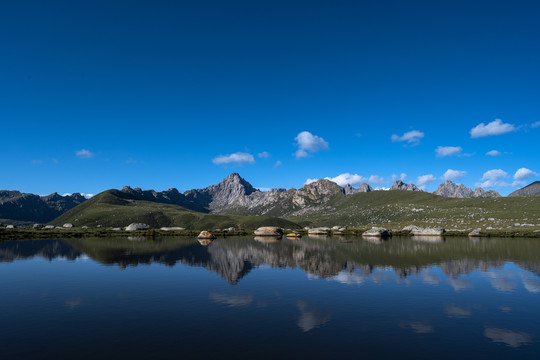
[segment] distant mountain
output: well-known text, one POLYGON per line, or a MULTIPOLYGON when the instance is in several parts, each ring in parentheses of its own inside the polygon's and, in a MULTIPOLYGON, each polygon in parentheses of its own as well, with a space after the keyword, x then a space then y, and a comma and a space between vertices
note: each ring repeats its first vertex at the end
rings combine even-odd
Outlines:
POLYGON ((48 222, 70 209, 85 201, 85 197, 78 193, 66 196, 62 196, 56 193, 45 196, 41 196, 33 194, 2 190, 0 193, 0 219, 9 219, 21 221, 44 223, 48 222))
POLYGON ((359 187, 355 189, 349 184, 347 184, 344 188, 344 194, 347 195, 363 192, 369 192, 374 190, 371 186, 366 183, 362 183, 359 187))
MULTIPOLYGON (((262 226, 277 226, 285 228, 300 228, 296 223, 275 217, 263 216, 220 215, 197 212, 178 205, 146 200, 140 198, 141 191, 133 190, 134 195, 130 195, 130 190, 122 191, 111 189, 97 195, 64 213, 51 222, 56 225, 61 225, 65 223, 72 223, 75 227, 82 226, 124 227, 132 223, 145 223, 154 228, 169 226, 177 226, 192 230, 212 229, 233 227, 244 229, 255 229, 262 226)), ((157 192, 156 199, 164 199, 157 192)))
POLYGON ((396 190, 415 191, 421 191, 416 185, 412 184, 407 184, 402 181, 402 180, 398 180, 394 182, 390 189, 391 190, 396 190))
POLYGON ((445 197, 458 198, 481 198, 502 197, 498 192, 492 190, 486 191, 481 188, 476 188, 474 191, 467 187, 461 184, 456 184, 449 180, 444 183, 440 184, 433 194, 445 197))
POLYGON ((508 195, 510 197, 525 197, 536 196, 540 196, 540 181, 536 181, 524 187, 513 192, 508 195))

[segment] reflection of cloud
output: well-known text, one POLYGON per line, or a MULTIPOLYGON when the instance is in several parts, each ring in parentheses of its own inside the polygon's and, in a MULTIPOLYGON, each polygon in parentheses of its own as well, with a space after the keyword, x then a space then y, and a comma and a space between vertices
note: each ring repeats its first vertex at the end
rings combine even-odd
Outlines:
POLYGON ((508 329, 494 328, 486 328, 483 335, 490 339, 494 342, 501 342, 511 347, 518 347, 526 344, 531 342, 531 336, 525 333, 521 332, 516 332, 508 329))
POLYGON ((426 283, 432 285, 437 285, 440 283, 440 279, 439 277, 435 275, 430 273, 430 272, 425 271, 423 272, 422 273, 422 280, 426 283))
POLYGON ((253 300, 253 295, 233 295, 225 294, 211 293, 209 296, 212 301, 218 303, 227 305, 232 307, 245 306, 250 304, 253 300))
POLYGON ((526 289, 530 292, 533 293, 539 293, 540 291, 540 281, 535 280, 533 279, 529 279, 525 278, 524 280, 523 278, 523 284, 526 289))
POLYGON ((486 277, 490 278, 490 282, 495 289, 502 292, 508 292, 513 290, 516 288, 517 284, 509 278, 507 274, 503 274, 493 271, 492 271, 485 274, 486 277))
POLYGON ((504 312, 508 312, 512 311, 512 308, 507 306, 500 306, 499 309, 504 312))
POLYGON ((298 318, 297 325, 305 332, 309 331, 324 324, 330 320, 331 314, 328 312, 323 311, 319 309, 312 309, 308 310, 308 304, 301 301, 297 301, 297 306, 300 311, 300 317, 298 318))
POLYGON ((364 283, 367 279, 367 276, 361 273, 357 272, 353 272, 341 271, 334 277, 332 279, 338 282, 345 284, 360 284, 364 283))
POLYGON ((463 318, 467 317, 471 315, 471 311, 466 309, 461 308, 454 305, 449 304, 445 307, 445 311, 449 317, 463 318))
POLYGON ((401 323, 399 327, 411 329, 417 333, 433 333, 434 331, 433 327, 430 325, 426 323, 420 322, 413 322, 409 323, 401 323))
POLYGON ((65 305, 71 309, 73 309, 79 307, 82 301, 82 299, 80 298, 70 298, 65 301, 65 305))
POLYGON ((472 288, 472 284, 470 284, 467 280, 459 278, 458 279, 450 278, 449 281, 450 284, 456 292, 457 291, 463 290, 468 288, 472 288))

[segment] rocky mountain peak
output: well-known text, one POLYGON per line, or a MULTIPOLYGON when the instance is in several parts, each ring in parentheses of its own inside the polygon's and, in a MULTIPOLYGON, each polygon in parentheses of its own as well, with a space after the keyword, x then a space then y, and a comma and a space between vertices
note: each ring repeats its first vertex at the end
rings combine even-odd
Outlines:
POLYGON ((446 180, 446 182, 439 185, 437 189, 433 193, 437 195, 445 197, 460 198, 469 198, 473 197, 473 191, 465 186, 461 184, 456 184, 449 180, 446 180))
POLYGON ((508 195, 510 197, 515 197, 520 196, 518 197, 531 196, 540 196, 540 181, 536 181, 524 187, 513 192, 508 195))
POLYGON ((362 192, 368 192, 373 191, 373 188, 369 185, 366 183, 362 183, 356 189, 354 188, 349 184, 345 185, 344 190, 344 194, 347 195, 362 192))
POLYGON ((477 198, 484 198, 501 197, 501 195, 497 192, 493 190, 491 190, 487 191, 479 187, 474 190, 473 195, 472 197, 477 198))
POLYGON ((421 191, 416 185, 412 184, 407 184, 405 183, 401 180, 396 180, 391 187, 390 190, 396 190, 415 191, 421 191))

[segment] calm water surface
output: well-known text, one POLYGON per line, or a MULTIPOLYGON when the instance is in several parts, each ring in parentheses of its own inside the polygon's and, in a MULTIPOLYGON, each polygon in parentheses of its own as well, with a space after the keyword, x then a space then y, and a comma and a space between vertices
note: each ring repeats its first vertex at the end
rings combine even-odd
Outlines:
POLYGON ((271 240, 238 237, 215 240, 207 245, 186 238, 146 239, 89 239, 0 241, 0 359, 114 358, 151 359, 228 357, 265 359, 332 358, 341 357, 418 358, 538 358, 540 351, 540 239, 396 238, 383 242, 349 238, 306 237, 298 240, 271 240))

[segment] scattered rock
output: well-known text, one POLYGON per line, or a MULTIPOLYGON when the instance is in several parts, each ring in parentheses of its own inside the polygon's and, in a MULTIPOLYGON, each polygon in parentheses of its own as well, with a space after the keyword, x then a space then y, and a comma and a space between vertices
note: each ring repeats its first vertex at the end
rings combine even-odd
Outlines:
POLYGON ((8 225, 7 224, 6 229, 14 229, 15 228, 14 225, 8 225))
POLYGON ((42 228, 45 230, 51 230, 55 228, 55 226, 53 225, 47 225, 42 228))
POLYGON ((372 229, 365 231, 361 236, 365 237, 388 238, 392 236, 391 230, 379 227, 372 227, 372 229))
POLYGON ((441 227, 429 227, 427 228, 418 228, 410 232, 414 235, 429 236, 438 236, 442 235, 445 231, 445 229, 441 227))
POLYGON ((327 235, 330 231, 331 229, 327 227, 319 227, 317 228, 313 228, 308 230, 308 234, 311 235, 327 235))
POLYGON ((301 234, 294 232, 290 233, 289 233, 285 236, 288 238, 300 238, 302 237, 301 234))
POLYGON ((467 235, 471 237, 475 236, 479 236, 481 231, 481 228, 478 228, 473 230, 467 235))
POLYGON ((201 231, 197 238, 200 239, 211 239, 211 240, 215 239, 215 236, 209 232, 207 231, 201 231))
POLYGON ((255 229, 254 235, 257 236, 282 236, 283 232, 281 228, 277 227, 261 227, 256 230, 255 229))
POLYGON ((42 225, 40 224, 33 224, 32 227, 34 229, 41 229, 42 227, 42 225))
MULTIPOLYGON (((126 231, 130 231, 145 230, 149 229, 150 227, 149 225, 142 223, 133 223, 124 228, 126 231)), ((100 225, 97 226, 100 227, 100 225)))
POLYGON ((63 228, 72 228, 73 226, 73 224, 69 223, 65 223, 63 226, 63 228))
POLYGON ((82 229, 87 229, 90 227, 86 226, 82 226, 82 229))
POLYGON ((112 228, 113 231, 121 231, 122 229, 117 227, 116 228, 112 228))

